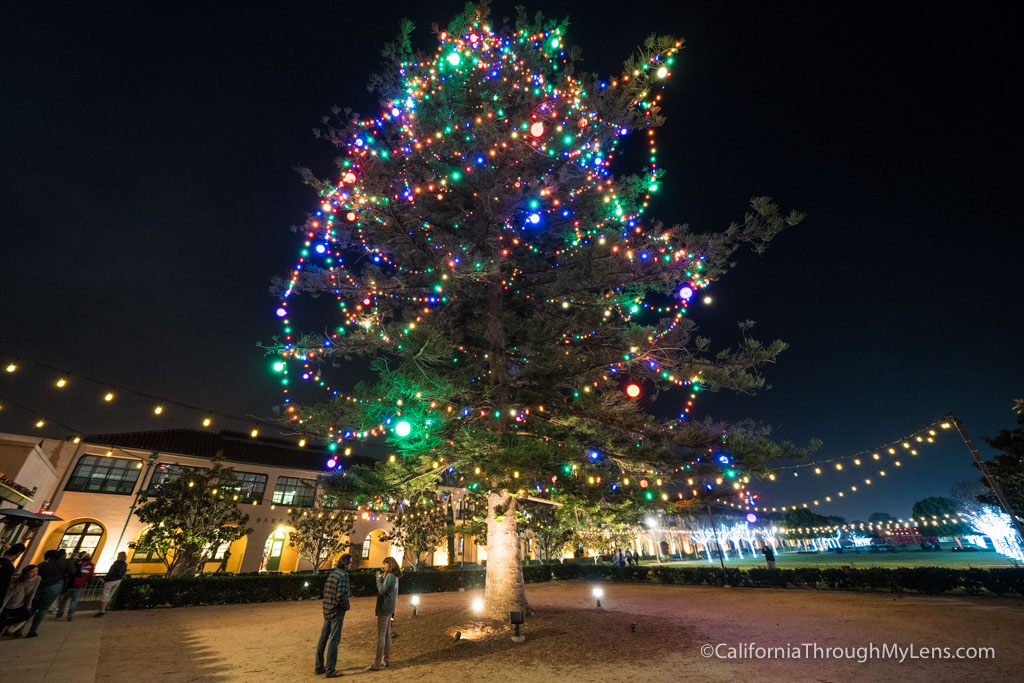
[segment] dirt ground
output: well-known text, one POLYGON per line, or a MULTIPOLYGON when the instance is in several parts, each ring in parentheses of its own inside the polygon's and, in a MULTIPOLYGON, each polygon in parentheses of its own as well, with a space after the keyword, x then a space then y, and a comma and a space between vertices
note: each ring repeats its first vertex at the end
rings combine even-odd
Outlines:
MULTIPOLYGON (((390 669, 380 672, 367 672, 376 645, 372 598, 354 598, 343 629, 338 668, 359 681, 390 678, 403 681, 504 680, 526 678, 532 681, 803 681, 898 680, 905 681, 1019 680, 1024 664, 1020 635, 1024 628, 1024 599, 933 597, 813 591, 605 584, 602 610, 596 609, 589 582, 557 582, 527 586, 528 598, 536 612, 523 627, 526 643, 512 643, 510 625, 485 625, 473 619, 469 604, 481 592, 424 594, 417 618, 412 616, 408 595, 400 597, 390 669), (855 658, 829 658, 812 648, 880 647, 890 643, 919 647, 992 647, 994 659, 876 658, 860 664, 855 658), (738 651, 742 644, 785 648, 792 658, 756 659, 758 652, 738 651), (721 657, 702 655, 701 648, 717 648, 721 657), (459 643, 452 638, 456 630, 462 631, 459 643)), ((103 629, 96 681, 135 681, 140 678, 181 681, 314 681, 314 650, 322 619, 319 602, 285 602, 265 604, 186 608, 111 613, 103 629)))

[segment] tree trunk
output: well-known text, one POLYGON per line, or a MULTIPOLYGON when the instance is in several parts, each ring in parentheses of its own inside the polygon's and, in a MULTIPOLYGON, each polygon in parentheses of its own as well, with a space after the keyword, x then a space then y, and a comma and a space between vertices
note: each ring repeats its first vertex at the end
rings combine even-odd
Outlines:
POLYGON ((453 497, 449 496, 447 508, 447 515, 446 519, 447 527, 447 533, 446 537, 447 543, 447 564, 449 567, 455 565, 456 545, 454 520, 453 497))
POLYGON ((489 492, 488 497, 486 559, 485 612, 488 617, 502 621, 508 621, 510 611, 523 611, 525 615, 531 612, 525 594, 523 574, 519 556, 520 542, 515 520, 516 498, 489 492))
POLYGON ((179 549, 176 549, 174 560, 167 574, 169 576, 191 576, 196 574, 203 558, 201 550, 198 546, 192 545, 186 545, 179 549))

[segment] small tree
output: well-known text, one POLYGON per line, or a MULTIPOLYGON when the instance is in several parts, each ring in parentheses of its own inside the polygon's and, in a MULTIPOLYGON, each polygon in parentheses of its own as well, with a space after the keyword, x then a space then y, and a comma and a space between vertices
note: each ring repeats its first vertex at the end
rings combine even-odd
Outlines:
POLYGON ((561 526, 568 532, 568 540, 573 544, 592 548, 600 554, 619 548, 627 547, 642 529, 640 522, 640 510, 629 500, 616 504, 603 500, 595 501, 576 496, 555 497, 564 504, 555 512, 561 526))
POLYGON ((319 494, 313 508, 308 510, 294 509, 290 516, 290 523, 294 530, 289 535, 289 546, 297 548, 300 557, 312 564, 315 574, 333 556, 342 552, 349 544, 348 537, 354 526, 354 516, 351 512, 339 509, 334 503, 337 497, 329 494, 319 494))
POLYGON ((145 530, 137 541, 129 544, 133 549, 152 552, 166 567, 167 575, 194 574, 200 566, 212 560, 218 548, 252 532, 246 525, 250 517, 239 508, 236 496, 231 494, 235 479, 233 470, 215 460, 212 468, 198 471, 159 486, 156 496, 141 504, 134 512, 141 522, 152 525, 145 530))
MULTIPOLYGON (((1024 519, 1024 412, 1017 408, 1018 429, 1000 430, 995 437, 985 437, 984 440, 990 447, 1003 452, 985 463, 985 467, 1001 489, 1011 509, 1006 512, 1024 519)), ((977 497, 980 502, 1001 509, 1001 505, 997 497, 990 487, 987 480, 983 478, 982 483, 985 487, 985 491, 977 497)), ((1017 407, 1022 404, 1017 402, 1017 407)))
POLYGON ((913 503, 912 514, 922 531, 926 530, 937 536, 949 536, 958 537, 965 534, 971 533, 969 526, 952 520, 956 519, 959 507, 956 501, 950 498, 934 496, 913 503))
POLYGON ((896 521, 894 517, 888 513, 884 512, 874 512, 869 515, 868 520, 869 523, 879 523, 883 524, 896 521))
POLYGON ((826 528, 831 526, 827 517, 815 513, 808 509, 798 509, 785 512, 784 524, 786 528, 782 536, 789 539, 800 540, 807 546, 810 540, 815 539, 826 533, 826 528))
POLYGON ((392 531, 383 536, 381 540, 392 541, 405 550, 404 559, 414 570, 418 570, 426 561, 428 555, 439 547, 445 540, 448 533, 448 510, 446 501, 441 498, 423 495, 399 510, 391 519, 392 531))
POLYGON ((558 507, 547 504, 533 503, 523 507, 520 529, 531 531, 536 542, 539 554, 543 562, 549 563, 567 544, 573 536, 572 530, 568 528, 559 514, 558 507))

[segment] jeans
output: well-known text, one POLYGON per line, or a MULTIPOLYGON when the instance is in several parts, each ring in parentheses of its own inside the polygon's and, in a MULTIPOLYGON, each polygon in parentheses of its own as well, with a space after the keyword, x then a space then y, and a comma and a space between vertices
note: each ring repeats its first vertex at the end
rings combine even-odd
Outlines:
POLYGON ((29 630, 29 634, 34 634, 46 615, 50 607, 59 595, 62 589, 63 584, 59 582, 38 591, 33 602, 33 607, 36 611, 29 630))
POLYGON ((382 667, 388 664, 390 659, 391 641, 391 621, 392 615, 377 616, 378 634, 377 647, 374 667, 382 667))
POLYGON ((315 666, 316 670, 328 673, 335 672, 339 645, 345 613, 341 611, 334 619, 324 619, 320 637, 317 645, 315 666), (324 656, 326 646, 326 667, 324 656))
POLYGON ((57 604, 57 617, 62 617, 64 613, 64 608, 70 597, 70 605, 68 611, 69 616, 73 615, 76 611, 79 600, 84 591, 84 587, 76 589, 70 589, 61 594, 57 604))

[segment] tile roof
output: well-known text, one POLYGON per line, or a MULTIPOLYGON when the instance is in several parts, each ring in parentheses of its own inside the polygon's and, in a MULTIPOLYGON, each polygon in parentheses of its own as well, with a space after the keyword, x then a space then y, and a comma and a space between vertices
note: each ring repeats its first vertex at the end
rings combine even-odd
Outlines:
MULTIPOLYGON (((81 437, 83 442, 101 445, 153 451, 206 458, 213 458, 220 451, 226 461, 321 472, 326 472, 325 463, 332 454, 322 447, 299 448, 294 442, 266 437, 253 438, 246 434, 228 431, 213 432, 187 429, 170 429, 167 430, 89 435, 81 437)), ((349 457, 339 456, 341 463, 347 467, 358 464, 371 465, 376 461, 370 457, 354 455, 349 457)))

